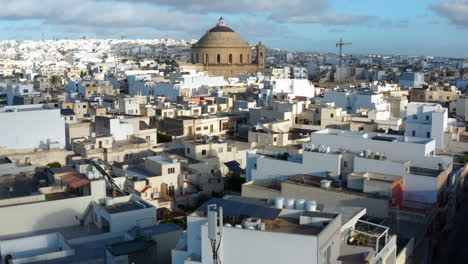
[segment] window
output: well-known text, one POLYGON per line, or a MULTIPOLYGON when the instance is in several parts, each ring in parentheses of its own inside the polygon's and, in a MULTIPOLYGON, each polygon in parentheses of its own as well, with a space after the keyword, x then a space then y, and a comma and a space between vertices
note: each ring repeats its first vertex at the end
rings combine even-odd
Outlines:
POLYGON ((417 120, 418 119, 416 114, 414 114, 413 117, 414 120, 417 120))
POLYGON ((415 136, 416 135, 416 131, 414 129, 412 132, 412 136, 415 136))
POLYGON ((174 196, 175 194, 175 189, 173 185, 169 186, 168 194, 171 196, 174 196))
POLYGON ((175 172, 175 168, 168 168, 168 174, 174 174, 175 172))
POLYGON ((197 131, 201 131, 201 127, 197 127, 196 130, 197 131))
POLYGON ((222 130, 228 130, 228 123, 226 122, 222 124, 222 130))
POLYGON ((208 126, 206 126, 202 129, 207 130, 208 130, 208 126))
POLYGON ((206 155, 207 151, 206 150, 202 150, 202 155, 206 155))
POLYGON ((427 114, 425 117, 426 120, 429 120, 430 118, 429 114, 428 116, 427 114))
POLYGON ((240 63, 243 63, 243 54, 240 54, 240 63))
POLYGON ((275 142, 277 142, 277 137, 274 137, 273 140, 275 142))
POLYGON ((221 55, 219 54, 217 54, 217 63, 220 64, 221 60, 221 55))
POLYGON ((364 131, 364 128, 363 127, 359 127, 358 130, 359 131, 364 131))
POLYGON ((218 153, 223 153, 223 148, 221 146, 218 151, 218 153))
POLYGON ((451 97, 447 96, 447 100, 451 99, 449 98, 451 97))
POLYGON ((196 57, 196 63, 199 63, 199 55, 197 52, 196 57))
POLYGON ((334 114, 330 114, 330 118, 334 118, 334 114))
POLYGON ((430 136, 430 132, 427 132, 426 135, 427 139, 428 138, 432 137, 430 136))
POLYGON ((232 64, 232 54, 229 54, 229 63, 232 64))
POLYGON ((347 168, 347 164, 348 166, 347 161, 344 161, 343 163, 343 167, 346 168, 347 168))
POLYGON ((187 148, 186 150, 187 154, 190 154, 190 148, 187 148))
POLYGON ((429 99, 433 99, 433 98, 432 94, 430 97, 429 95, 429 99))

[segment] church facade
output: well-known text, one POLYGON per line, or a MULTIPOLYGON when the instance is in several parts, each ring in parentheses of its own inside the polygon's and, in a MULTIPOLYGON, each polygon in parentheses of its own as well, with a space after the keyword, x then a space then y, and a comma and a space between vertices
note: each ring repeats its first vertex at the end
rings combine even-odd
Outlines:
POLYGON ((264 64, 265 48, 261 42, 255 47, 252 47, 235 32, 225 24, 224 19, 220 18, 216 26, 209 30, 197 43, 192 46, 191 55, 191 63, 182 66, 189 69, 194 69, 207 72, 209 75, 213 75, 229 77, 235 77, 240 74, 253 74, 259 69, 264 69, 264 64), (253 50, 255 50, 255 56, 251 55, 253 50))

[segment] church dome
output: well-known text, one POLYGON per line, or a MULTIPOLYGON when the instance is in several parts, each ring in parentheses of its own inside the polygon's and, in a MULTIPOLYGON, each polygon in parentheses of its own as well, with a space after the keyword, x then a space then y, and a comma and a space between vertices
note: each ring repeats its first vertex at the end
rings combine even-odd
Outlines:
POLYGON ((251 46, 239 36, 240 35, 235 32, 224 23, 224 19, 220 17, 218 24, 207 32, 194 46, 194 48, 248 48, 251 46))

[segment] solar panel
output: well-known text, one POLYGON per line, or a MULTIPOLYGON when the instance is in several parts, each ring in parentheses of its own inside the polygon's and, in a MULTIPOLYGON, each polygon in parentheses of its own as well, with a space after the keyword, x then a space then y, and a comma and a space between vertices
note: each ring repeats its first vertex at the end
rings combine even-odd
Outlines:
POLYGON ((244 171, 241 167, 240 169, 240 164, 236 161, 235 160, 233 161, 225 162, 224 165, 228 167, 231 172, 242 174, 244 173, 244 171))
POLYGON ((206 213, 208 205, 215 204, 219 206, 223 207, 223 215, 232 217, 233 216, 237 216, 241 215, 260 218, 264 219, 273 220, 277 218, 281 211, 280 209, 266 207, 237 201, 227 200, 216 198, 212 198, 199 207, 197 211, 202 211, 206 213))

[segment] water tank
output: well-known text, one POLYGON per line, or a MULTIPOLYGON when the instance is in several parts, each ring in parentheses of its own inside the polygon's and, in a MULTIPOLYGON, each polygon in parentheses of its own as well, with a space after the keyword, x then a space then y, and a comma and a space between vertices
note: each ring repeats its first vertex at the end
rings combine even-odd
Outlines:
POLYGON ((113 205, 113 198, 106 198, 105 201, 105 206, 109 206, 113 205))
POLYGON ((284 203, 285 199, 282 197, 279 197, 275 198, 275 208, 282 209, 284 207, 284 203))
POLYGON ((87 179, 91 180, 95 178, 97 178, 95 172, 91 170, 89 171, 87 171, 86 174, 87 179))
POLYGON ((317 204, 315 200, 308 200, 306 203, 306 211, 317 211, 317 204))
POLYGON ((327 189, 331 187, 331 182, 330 180, 326 180, 324 179, 320 181, 320 184, 321 188, 327 189))
POLYGON ((300 210, 304 210, 305 206, 305 200, 303 199, 298 199, 295 201, 295 205, 296 209, 300 210))
POLYGON ((251 226, 249 226, 248 229, 251 230, 255 230, 255 227, 251 226))
POLYGON ((223 226, 227 227, 231 227, 233 226, 229 223, 227 223, 223 226))
POLYGON ((243 228, 242 225, 238 224, 236 224, 235 227, 236 228, 242 229, 243 228))
POLYGON ((286 208, 289 209, 294 209, 295 199, 293 198, 287 198, 286 201, 286 208))

